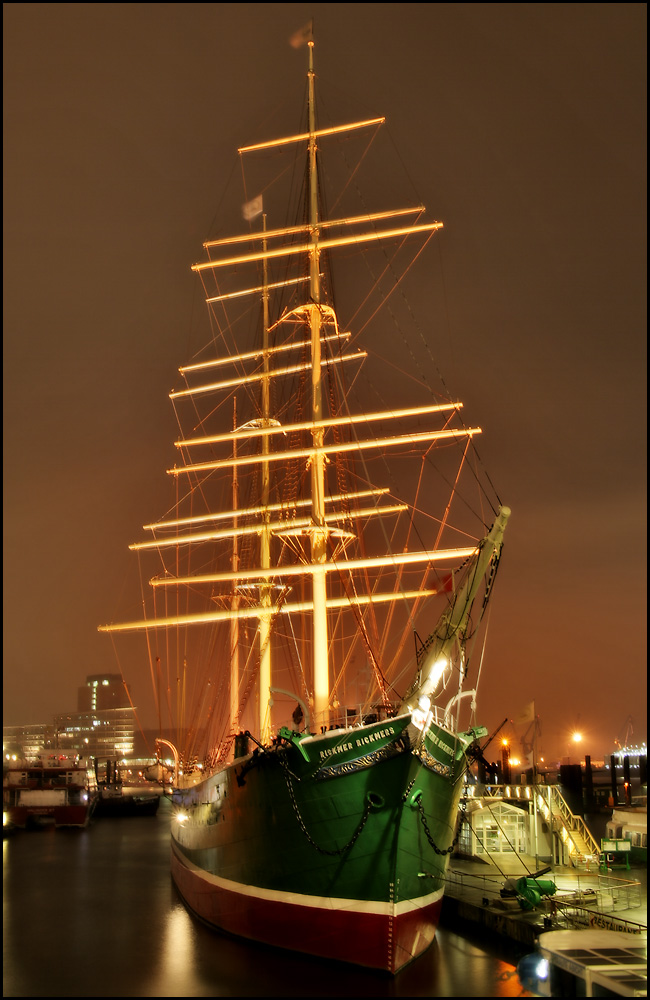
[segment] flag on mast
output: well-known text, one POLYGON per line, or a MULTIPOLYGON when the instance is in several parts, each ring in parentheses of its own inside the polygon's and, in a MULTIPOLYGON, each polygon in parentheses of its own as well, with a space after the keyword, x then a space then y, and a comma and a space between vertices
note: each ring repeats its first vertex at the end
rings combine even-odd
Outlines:
POLYGON ((246 221, 251 221, 263 212, 263 197, 261 194, 243 205, 242 210, 243 216, 246 221))
POLYGON ((295 48, 299 48, 303 45, 313 40, 313 19, 296 32, 289 40, 290 45, 295 48))
POLYGON ((523 725, 531 723, 535 720, 535 705, 534 701, 532 701, 525 706, 524 706, 517 716, 512 720, 515 725, 523 725))
POLYGON ((537 736, 541 735, 541 731, 538 718, 535 713, 535 702, 533 700, 521 708, 520 712, 510 721, 516 727, 520 727, 521 736, 519 740, 522 750, 522 754, 526 758, 529 765, 535 767, 537 736))

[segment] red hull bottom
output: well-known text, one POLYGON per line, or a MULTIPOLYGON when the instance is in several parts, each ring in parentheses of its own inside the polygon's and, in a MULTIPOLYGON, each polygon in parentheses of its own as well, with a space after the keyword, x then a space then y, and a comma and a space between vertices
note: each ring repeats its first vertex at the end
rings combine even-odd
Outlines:
POLYGON ((424 952, 432 944, 442 904, 442 891, 410 904, 392 907, 363 901, 322 899, 322 906, 312 897, 263 890, 230 882, 208 874, 193 866, 172 846, 171 870, 174 882, 189 908, 207 923, 232 934, 273 946, 395 973, 424 952))
POLYGON ((89 821, 92 810, 85 805, 78 806, 26 806, 15 806, 5 810, 8 814, 10 822, 15 826, 23 828, 31 825, 42 825, 50 823, 57 827, 65 826, 86 827, 89 821))

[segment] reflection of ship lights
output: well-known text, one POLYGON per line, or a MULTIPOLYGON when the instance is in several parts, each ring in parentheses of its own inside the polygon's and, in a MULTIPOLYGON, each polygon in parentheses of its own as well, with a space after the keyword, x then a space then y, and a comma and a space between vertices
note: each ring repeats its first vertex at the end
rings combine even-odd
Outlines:
POLYGON ((542 959, 538 964, 535 970, 536 975, 538 979, 543 980, 548 979, 549 969, 549 964, 546 959, 542 959))
POLYGON ((518 977, 522 985, 529 990, 533 991, 532 995, 539 996, 548 996, 548 981, 550 974, 550 964, 547 959, 539 957, 539 955, 531 954, 523 957, 519 962, 517 966, 517 971, 518 977), (544 982, 544 986, 540 985, 544 982))

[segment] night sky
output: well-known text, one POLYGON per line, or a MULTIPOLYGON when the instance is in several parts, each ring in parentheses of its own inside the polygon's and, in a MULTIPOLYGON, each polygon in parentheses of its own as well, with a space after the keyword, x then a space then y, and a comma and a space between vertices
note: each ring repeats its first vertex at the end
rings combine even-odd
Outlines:
MULTIPOLYGON (((464 400, 467 418, 482 425, 481 456, 502 499, 513 511, 494 601, 478 713, 491 730, 535 699, 545 757, 566 758, 571 729, 584 733, 583 751, 599 757, 612 751, 631 717, 634 741, 646 740, 646 356, 646 4, 65 4, 4 4, 5 162, 4 405, 4 724, 51 722, 54 713, 76 709, 76 691, 88 673, 118 670, 111 640, 96 627, 116 617, 121 595, 138 574, 128 543, 142 537, 141 525, 165 512, 159 493, 174 450, 175 423, 167 395, 187 354, 191 314, 202 307, 198 280, 190 270, 213 226, 240 144, 293 131, 304 93, 305 52, 289 47, 289 36, 314 16, 318 83, 342 104, 338 120, 386 115, 392 139, 431 218, 441 218, 447 313, 440 365, 455 396, 464 400)), ((146 670, 122 664, 145 721, 149 698, 146 670)))

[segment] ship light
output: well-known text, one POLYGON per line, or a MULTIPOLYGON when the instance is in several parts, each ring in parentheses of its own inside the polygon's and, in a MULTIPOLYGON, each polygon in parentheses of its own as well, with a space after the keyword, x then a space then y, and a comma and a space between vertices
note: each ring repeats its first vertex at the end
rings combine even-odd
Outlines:
POLYGON ((418 702, 418 707, 412 711, 412 722, 418 729, 422 730, 425 726, 429 715, 431 702, 429 697, 426 695, 421 695, 418 702))
POLYGON ((187 821, 189 817, 186 813, 179 812, 176 813, 174 818, 179 824, 183 824, 187 821))
POLYGON ((3 812, 3 828, 9 824, 9 816, 7 812, 3 812))
POLYGON ((432 686, 432 690, 434 691, 439 683, 446 668, 447 668, 448 664, 447 658, 441 655, 434 663, 429 675, 429 680, 432 686))

